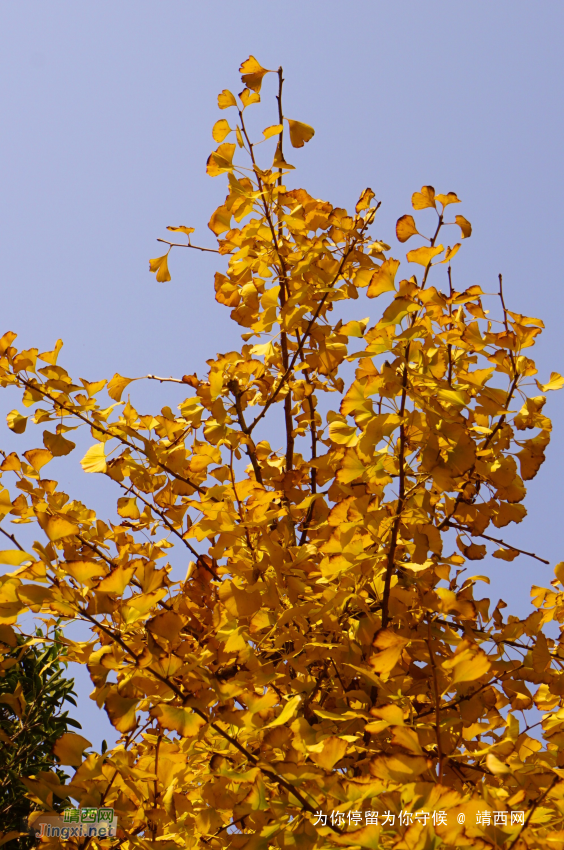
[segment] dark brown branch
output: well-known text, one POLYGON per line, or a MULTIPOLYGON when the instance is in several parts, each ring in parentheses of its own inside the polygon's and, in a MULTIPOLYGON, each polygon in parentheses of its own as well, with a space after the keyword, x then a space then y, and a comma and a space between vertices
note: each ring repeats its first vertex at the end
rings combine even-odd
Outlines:
POLYGON ((410 346, 407 342, 405 357, 405 363, 402 381, 402 394, 399 415, 401 419, 399 445, 399 492, 397 506, 392 531, 386 569, 382 606, 382 628, 386 629, 389 619, 389 600, 394 564, 398 533, 405 500, 405 426, 403 420, 405 409, 407 393, 408 370, 410 346))
POLYGON ((544 559, 534 553, 526 551, 507 543, 500 539, 481 533, 473 532, 462 526, 449 521, 446 523, 446 527, 448 527, 465 532, 471 536, 482 538, 500 545, 524 555, 531 557, 549 566, 550 561, 544 559))
POLYGON ((21 551, 25 551, 23 547, 21 546, 17 540, 14 535, 7 532, 1 527, 0 528, 0 532, 6 537, 12 541, 17 548, 21 551))
POLYGON ((242 432, 247 438, 248 442, 245 443, 245 450, 251 462, 257 483, 263 484, 262 473, 256 456, 256 452, 254 442, 250 436, 250 432, 246 424, 242 407, 241 398, 242 394, 240 391, 236 381, 231 381, 228 387, 231 391, 235 399, 235 405, 238 421, 242 432))

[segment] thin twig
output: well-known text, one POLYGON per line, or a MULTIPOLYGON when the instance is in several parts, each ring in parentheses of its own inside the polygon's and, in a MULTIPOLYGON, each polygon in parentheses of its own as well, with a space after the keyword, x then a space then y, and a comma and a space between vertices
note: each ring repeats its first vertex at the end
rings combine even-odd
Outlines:
POLYGON ((168 245, 172 247, 192 248, 204 252, 218 253, 218 254, 222 253, 216 249, 205 248, 200 246, 196 246, 191 244, 175 243, 159 238, 158 237, 157 241, 168 245))
POLYGON ((161 383, 166 382, 171 382, 183 384, 187 383, 180 379, 170 377, 166 378, 150 374, 145 375, 147 376, 142 376, 141 380, 142 379, 150 379, 155 380, 161 383))
POLYGON ((550 561, 544 559, 531 552, 526 551, 507 543, 502 540, 482 533, 472 532, 460 525, 448 521, 445 526, 448 527, 465 532, 471 536, 481 537, 482 538, 500 545, 524 555, 531 557, 547 565, 550 565, 550 561))
POLYGON ((10 534, 7 532, 1 527, 0 528, 0 532, 14 543, 14 544, 21 552, 25 551, 24 549, 18 542, 14 535, 15 534, 10 534))

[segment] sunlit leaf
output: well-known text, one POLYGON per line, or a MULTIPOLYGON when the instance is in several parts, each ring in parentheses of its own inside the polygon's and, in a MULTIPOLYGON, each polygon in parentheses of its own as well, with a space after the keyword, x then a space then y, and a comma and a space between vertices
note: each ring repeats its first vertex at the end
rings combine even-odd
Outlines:
POLYGON ((406 242, 411 236, 419 234, 416 227, 415 222, 412 216, 408 214, 399 218, 396 224, 396 235, 399 242, 406 242))
POLYGON ((225 89, 218 95, 218 105, 220 109, 225 109, 231 106, 236 106, 237 104, 235 97, 229 90, 225 89))
POLYGON ((150 260, 150 271, 156 274, 156 280, 159 282, 167 282, 171 280, 170 274, 168 268, 168 252, 167 254, 150 260))
POLYGON ((88 449, 81 461, 81 465, 84 471, 88 473, 98 473, 105 472, 107 467, 104 443, 96 443, 88 449))
POLYGON ((84 750, 92 746, 91 742, 79 734, 67 732, 60 737, 55 744, 54 749, 54 754, 63 765, 77 766, 82 764, 84 750))
POLYGON ((305 123, 289 119, 287 119, 289 126, 291 144, 295 148, 303 147, 305 143, 309 142, 315 134, 314 128, 305 123))
POLYGON ((232 129, 229 125, 228 121, 224 119, 219 119, 214 125, 212 130, 212 134, 213 138, 216 142, 221 143, 232 130, 232 129))

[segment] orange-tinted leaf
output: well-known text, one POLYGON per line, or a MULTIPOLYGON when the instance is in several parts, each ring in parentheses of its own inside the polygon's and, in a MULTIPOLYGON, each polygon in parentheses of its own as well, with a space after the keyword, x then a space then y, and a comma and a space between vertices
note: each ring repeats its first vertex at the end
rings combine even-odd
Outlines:
POLYGON ((24 453, 24 456, 36 472, 39 472, 53 457, 52 453, 46 449, 32 449, 24 453))
POLYGON ((323 741, 323 751, 310 754, 312 759, 321 767, 327 770, 332 770, 336 763, 344 757, 348 746, 347 741, 335 736, 331 736, 323 741))
POLYGON ((412 236, 418 234, 414 219, 411 215, 407 214, 398 219, 396 226, 396 234, 398 241, 404 243, 412 236))
POLYGON ((255 57, 251 55, 250 57, 241 64, 239 70, 242 75, 242 82, 250 89, 254 91, 259 92, 261 88, 263 77, 271 71, 262 67, 255 57))
POLYGON ((281 143, 282 142, 278 141, 272 165, 272 168, 287 170, 294 170, 294 166, 286 162, 283 155, 281 143))
POLYGON ((228 143, 224 142, 215 151, 211 153, 208 159, 206 169, 207 174, 211 176, 217 176, 228 171, 232 171, 233 167, 233 158, 236 147, 235 143, 228 143))
POLYGON ((357 213, 369 208, 371 203, 375 196, 375 194, 371 188, 366 188, 361 195, 356 205, 355 209, 357 213))
POLYGON ((313 138, 315 131, 313 127, 305 123, 289 119, 287 119, 289 126, 291 144, 294 148, 298 148, 302 147, 313 138))
POLYGON ((252 91, 246 87, 239 95, 241 101, 244 109, 248 106, 256 103, 260 102, 260 94, 256 91, 252 91))
POLYGON ((225 89, 218 95, 218 105, 220 109, 225 109, 231 106, 236 106, 237 104, 235 97, 229 90, 225 89))
POLYGON ((167 282, 171 280, 168 268, 168 253, 160 257, 152 259, 150 259, 150 271, 156 274, 156 280, 159 282, 167 282))
POLYGON ((460 201, 455 193, 451 192, 447 194, 439 194, 435 195, 435 200, 440 202, 443 206, 443 208, 450 204, 456 203, 460 203, 460 201))
POLYGON ((132 731, 137 726, 136 709, 138 704, 137 700, 125 698, 115 693, 111 693, 106 699, 104 707, 112 724, 119 732, 126 733, 132 731))
POLYGON ((151 711, 152 716, 156 717, 159 725, 163 728, 168 730, 175 731, 183 737, 195 737, 201 728, 206 725, 206 721, 196 714, 190 708, 180 707, 169 705, 160 705, 151 711))
POLYGON ((455 221, 459 226, 461 230, 461 238, 470 238, 472 231, 472 226, 470 222, 466 218, 461 215, 456 215, 455 221))
POLYGON ((182 232, 188 236, 196 230, 192 227, 182 226, 167 226, 167 230, 178 232, 182 232))
POLYGON ((430 207, 435 207, 435 192, 433 186, 423 186, 420 192, 414 193, 412 197, 412 205, 415 210, 419 210, 430 207))

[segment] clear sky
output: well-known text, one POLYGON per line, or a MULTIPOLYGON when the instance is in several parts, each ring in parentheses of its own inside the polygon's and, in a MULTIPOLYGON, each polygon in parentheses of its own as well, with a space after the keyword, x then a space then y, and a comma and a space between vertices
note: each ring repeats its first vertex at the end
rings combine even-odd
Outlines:
MULTIPOLYGON (((238 332, 212 295, 216 257, 180 250, 171 259, 172 284, 159 285, 148 271, 148 258, 160 254, 156 241, 169 223, 195 226, 200 244, 214 245, 206 221, 225 193, 223 181, 205 176, 205 161, 213 146, 210 129, 219 116, 215 97, 224 87, 240 91, 238 64, 252 52, 265 67, 285 67, 285 114, 313 125, 317 135, 305 149, 292 152, 297 182, 315 196, 349 208, 368 184, 383 203, 376 228, 378 237, 391 242, 397 217, 410 211, 411 193, 429 182, 440 192, 456 191, 463 202, 459 211, 473 223, 474 232, 456 261, 457 288, 476 283, 489 293, 496 290, 497 274, 502 271, 509 309, 543 318, 547 329, 535 351, 544 382, 552 369, 563 373, 564 300, 561 249, 563 222, 562 110, 564 6, 554 0, 536 3, 513 0, 460 2, 401 0, 288 0, 284 3, 153 0, 20 2, 0 4, 2 47, 0 55, 0 210, 2 301, 0 332, 15 330, 22 347, 51 348, 59 336, 66 342, 60 361, 71 373, 92 380, 113 375, 202 373, 206 358, 237 345, 238 332)), ((506 535, 510 541, 556 562, 564 558, 561 536, 564 459, 564 394, 551 394, 547 411, 557 421, 546 464, 529 488, 527 520, 506 535)), ((492 602, 501 596, 520 614, 528 612, 529 585, 549 582, 552 570, 522 557, 510 564, 489 559, 474 566, 492 577, 492 602)), ((91 683, 79 672, 80 719, 95 747, 108 732, 108 722, 87 698, 91 683)), ((101 511, 108 491, 100 481, 86 483, 70 462, 58 478, 101 511)), ((175 405, 181 397, 171 386, 132 387, 132 398, 141 407, 175 405)), ((0 447, 23 449, 30 445, 1 427, 0 447)), ((0 401, 1 416, 18 403, 14 395, 0 401)), ((358 319, 377 309, 359 304, 358 319)), ((263 89, 267 98, 273 84, 267 77, 263 89)), ((260 127, 277 121, 273 114, 260 127)))

